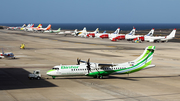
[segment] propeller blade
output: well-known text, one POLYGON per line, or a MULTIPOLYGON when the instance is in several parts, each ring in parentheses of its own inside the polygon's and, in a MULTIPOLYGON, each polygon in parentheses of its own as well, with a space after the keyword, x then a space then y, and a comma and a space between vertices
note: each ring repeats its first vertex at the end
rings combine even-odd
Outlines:
POLYGON ((91 70, 90 65, 90 61, 89 63, 90 59, 88 59, 87 63, 87 67, 88 73, 88 75, 91 70))
POLYGON ((77 65, 81 65, 80 64, 81 59, 77 58, 77 65))

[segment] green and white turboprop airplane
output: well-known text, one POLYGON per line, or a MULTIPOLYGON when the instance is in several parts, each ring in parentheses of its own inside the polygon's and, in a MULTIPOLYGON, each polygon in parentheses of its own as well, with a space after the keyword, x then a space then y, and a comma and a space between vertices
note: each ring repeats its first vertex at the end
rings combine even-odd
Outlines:
POLYGON ((155 46, 150 46, 146 47, 142 55, 140 56, 136 59, 135 60, 123 63, 111 64, 107 64, 93 63, 89 62, 89 58, 87 62, 86 61, 82 61, 79 59, 77 59, 78 64, 76 65, 61 65, 55 66, 50 70, 47 73, 47 75, 52 76, 53 79, 55 79, 55 77, 66 76, 88 76, 96 78, 103 78, 103 76, 113 75, 118 74, 129 74, 135 72, 152 67, 155 67, 155 65, 151 65, 151 60, 152 62, 153 55, 155 48, 155 46))

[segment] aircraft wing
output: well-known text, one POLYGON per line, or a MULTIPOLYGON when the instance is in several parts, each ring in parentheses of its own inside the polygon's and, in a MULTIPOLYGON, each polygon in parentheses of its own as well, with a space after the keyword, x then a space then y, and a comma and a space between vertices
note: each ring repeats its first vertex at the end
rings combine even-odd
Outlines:
POLYGON ((87 63, 87 61, 84 61, 80 60, 80 62, 85 63, 87 63))
MULTIPOLYGON (((109 66, 116 66, 116 64, 106 64, 98 63, 94 63, 90 62, 90 64, 99 64, 97 65, 102 67, 101 68, 109 66)), ((88 62, 86 61, 82 61, 82 60, 79 62, 86 63, 88 62)))
POLYGON ((117 66, 114 64, 98 64, 98 66, 117 66))

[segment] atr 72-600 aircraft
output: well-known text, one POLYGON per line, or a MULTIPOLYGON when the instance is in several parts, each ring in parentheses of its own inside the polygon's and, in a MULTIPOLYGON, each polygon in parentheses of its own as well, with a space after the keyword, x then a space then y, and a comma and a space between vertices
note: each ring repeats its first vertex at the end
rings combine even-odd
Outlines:
POLYGON ((156 65, 151 65, 151 62, 153 57, 154 49, 155 51, 155 46, 150 46, 146 47, 142 55, 140 56, 136 59, 132 61, 124 63, 118 64, 107 64, 93 63, 89 62, 89 58, 87 62, 86 61, 82 61, 79 59, 77 59, 78 63, 77 65, 64 65, 54 66, 52 69, 47 72, 47 75, 52 76, 53 79, 55 79, 55 77, 62 76, 88 76, 96 78, 103 78, 103 76, 105 76, 117 74, 127 74, 139 71, 140 70, 150 68, 150 67, 154 67, 156 65), (81 62, 83 63, 80 63, 81 62))

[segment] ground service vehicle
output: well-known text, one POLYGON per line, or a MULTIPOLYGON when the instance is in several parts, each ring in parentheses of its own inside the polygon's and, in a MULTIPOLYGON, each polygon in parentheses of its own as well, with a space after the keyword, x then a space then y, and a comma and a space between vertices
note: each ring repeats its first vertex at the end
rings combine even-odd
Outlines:
POLYGON ((31 79, 39 79, 37 80, 41 79, 41 77, 40 70, 35 70, 33 73, 28 75, 28 78, 31 79))

